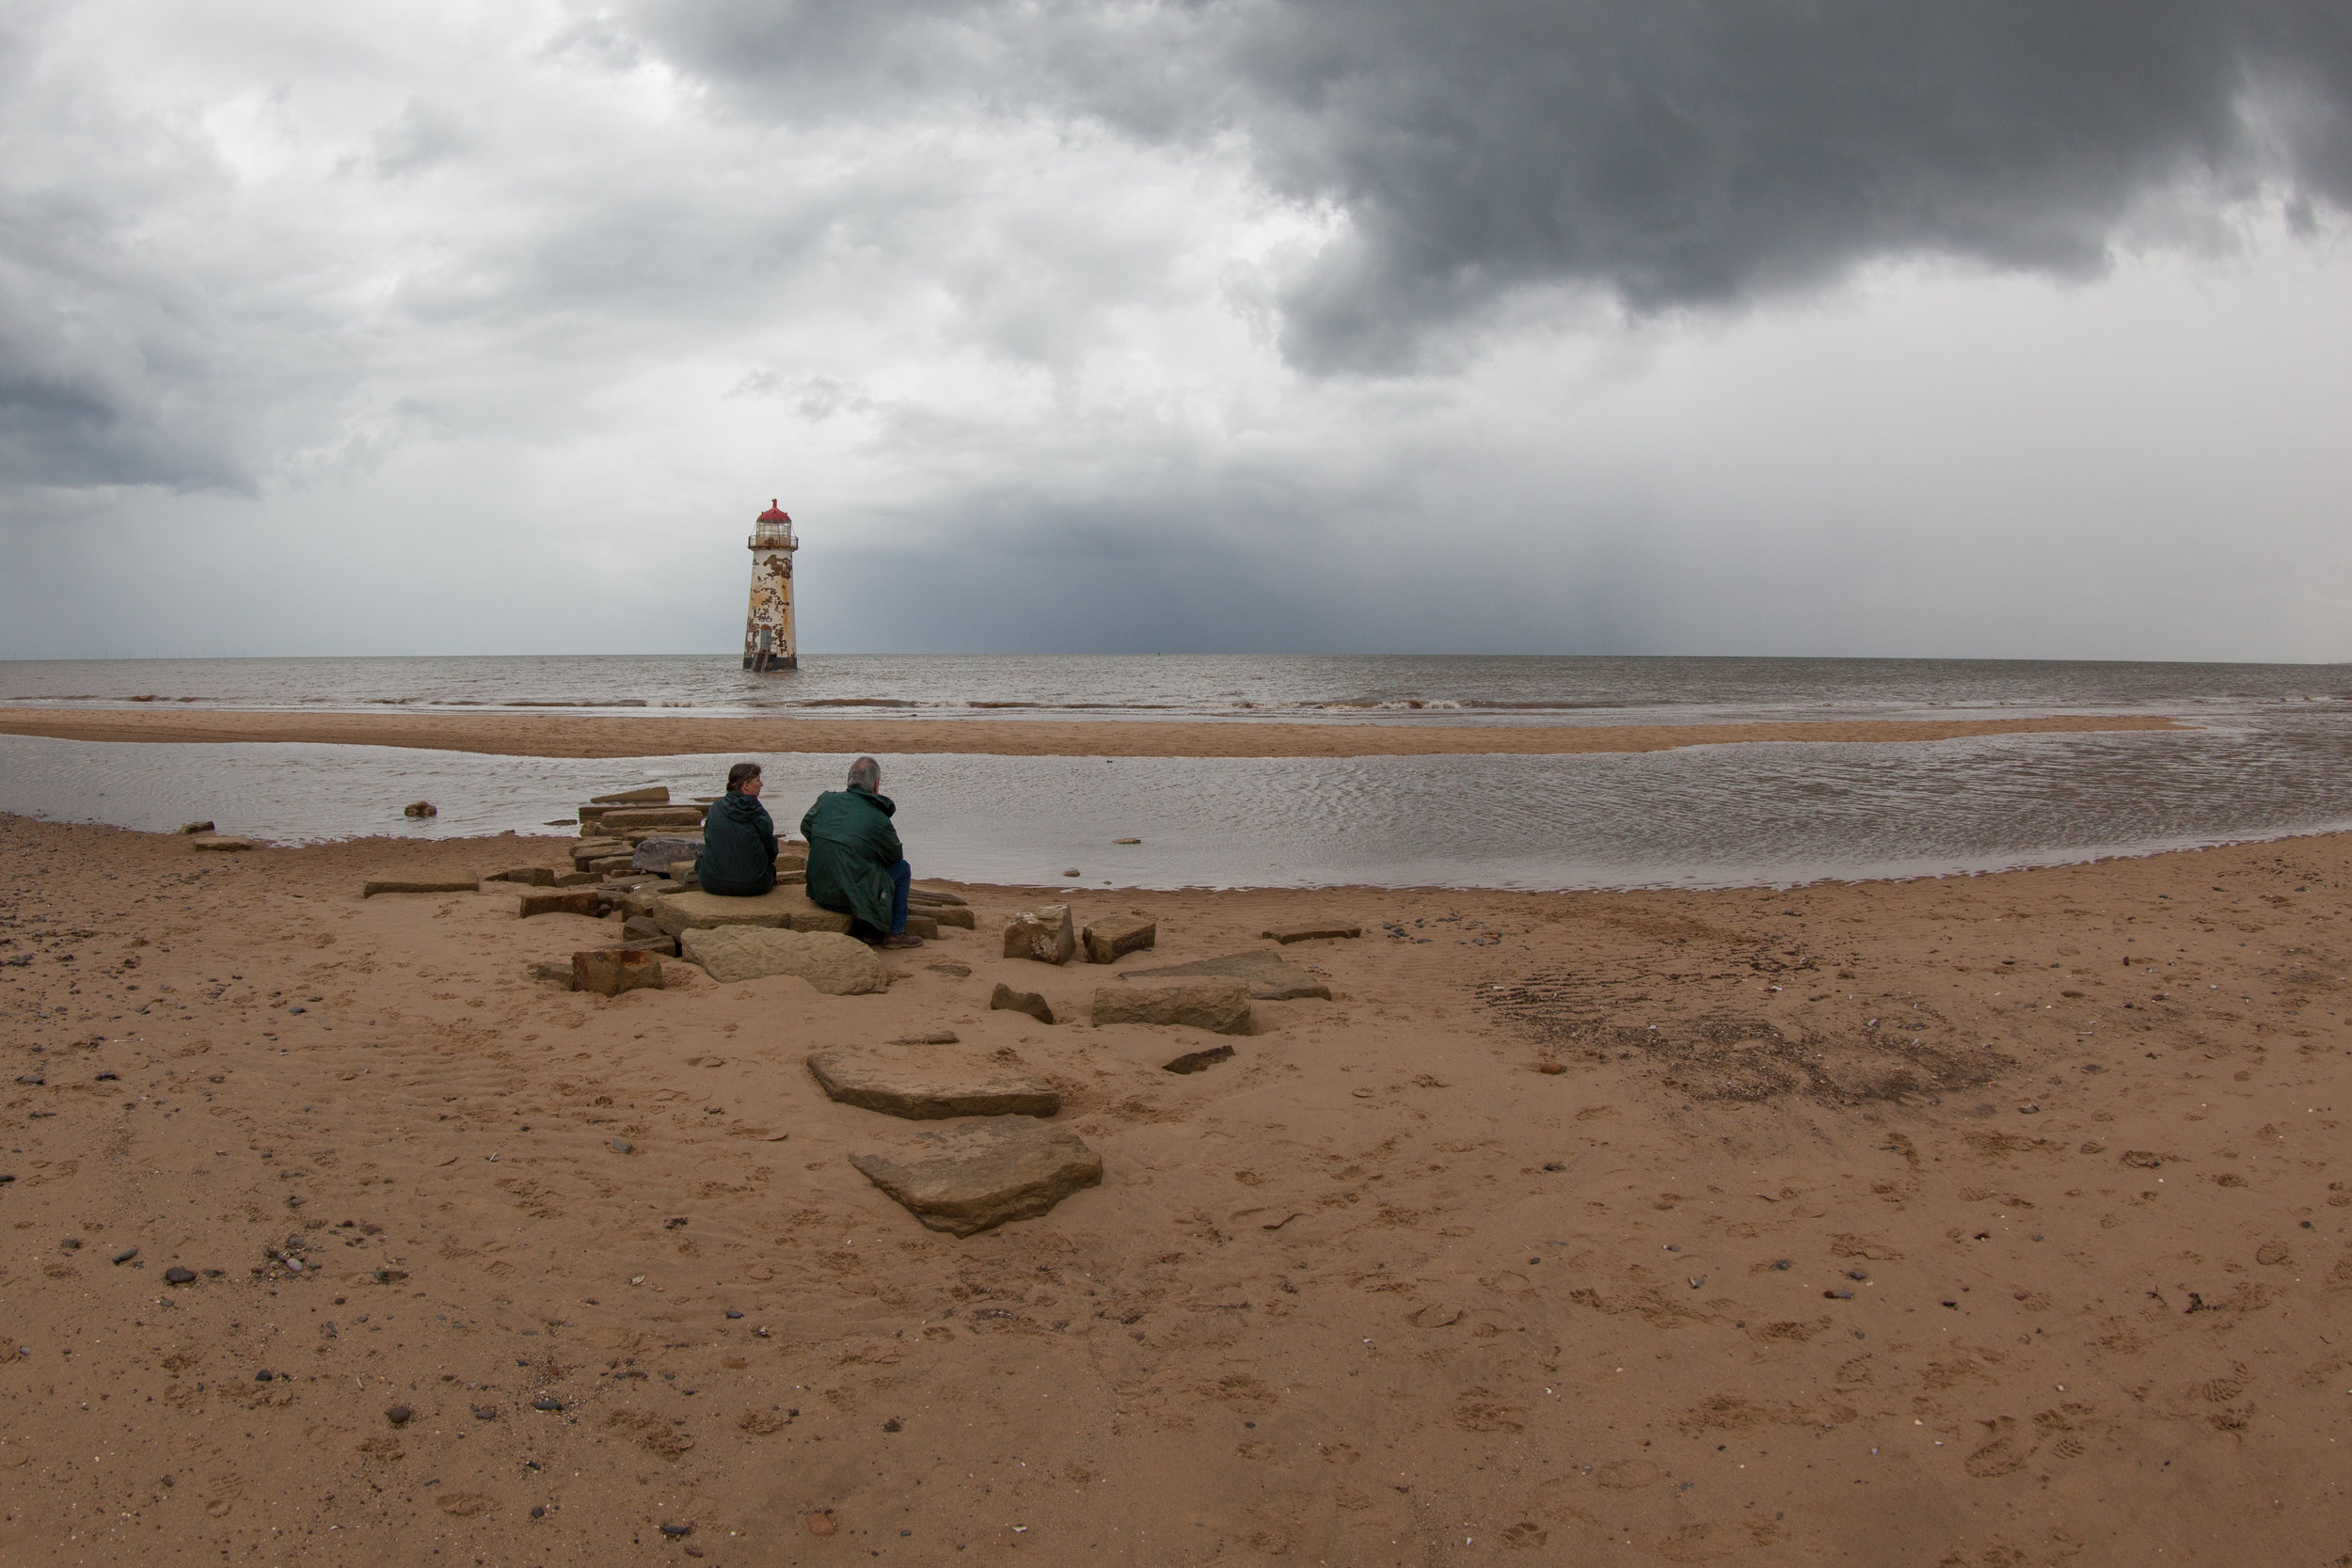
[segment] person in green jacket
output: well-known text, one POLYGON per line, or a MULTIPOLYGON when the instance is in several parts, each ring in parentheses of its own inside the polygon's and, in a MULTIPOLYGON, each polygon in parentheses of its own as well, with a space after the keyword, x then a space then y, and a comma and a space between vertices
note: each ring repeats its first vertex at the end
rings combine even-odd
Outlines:
POLYGON ((921 946, 921 939, 906 933, 911 870, 892 823, 896 803, 879 793, 880 768, 876 759, 863 755, 850 766, 845 790, 822 792, 802 819, 799 831, 809 843, 805 895, 822 908, 850 914, 874 945, 892 949, 921 946))
POLYGON ((763 785, 759 765, 743 761, 729 768, 725 793, 707 812, 704 832, 704 849, 697 861, 696 881, 705 892, 724 896, 759 896, 775 887, 774 861, 779 847, 771 818, 757 798, 763 785))

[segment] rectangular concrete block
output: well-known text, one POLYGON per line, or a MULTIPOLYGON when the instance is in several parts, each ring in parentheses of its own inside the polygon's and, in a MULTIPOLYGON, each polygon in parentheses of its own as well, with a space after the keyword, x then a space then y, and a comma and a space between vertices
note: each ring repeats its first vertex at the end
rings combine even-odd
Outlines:
POLYGON ((573 989, 609 996, 638 989, 661 989, 663 982, 662 958, 652 951, 629 947, 616 947, 578 951, 572 955, 573 989))
POLYGON ((1108 964, 1126 954, 1153 948, 1156 942, 1156 923, 1151 920, 1129 916, 1120 916, 1091 922, 1085 928, 1082 940, 1089 963, 1108 964))
POLYGON ((518 917, 525 918, 555 913, 573 913, 595 917, 599 914, 602 900, 596 892, 588 888, 557 888, 524 892, 519 898, 518 917))
POLYGON ((476 878, 460 879, 373 879, 363 881, 362 897, 366 898, 388 894, 439 894, 475 891, 478 884, 476 878))

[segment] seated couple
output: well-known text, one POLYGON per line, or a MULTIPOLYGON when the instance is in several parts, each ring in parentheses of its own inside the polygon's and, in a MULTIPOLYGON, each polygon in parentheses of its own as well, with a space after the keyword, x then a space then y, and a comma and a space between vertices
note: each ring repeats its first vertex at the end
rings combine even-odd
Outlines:
MULTIPOLYGON (((819 907, 852 916, 852 933, 882 948, 910 948, 923 944, 920 938, 906 934, 911 870, 892 823, 896 803, 879 793, 879 762, 867 755, 850 766, 846 790, 823 792, 804 816, 799 829, 809 844, 805 895, 819 907)), ((704 828, 705 849, 697 862, 697 879, 704 892, 725 896, 757 896, 774 889, 777 840, 771 818, 757 800, 763 784, 758 765, 745 761, 729 768, 725 795, 709 809, 704 828)))

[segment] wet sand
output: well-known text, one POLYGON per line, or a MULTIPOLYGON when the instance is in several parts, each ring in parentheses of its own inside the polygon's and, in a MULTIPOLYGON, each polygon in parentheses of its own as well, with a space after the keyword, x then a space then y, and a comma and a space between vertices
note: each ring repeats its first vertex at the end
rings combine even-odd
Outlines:
POLYGON ((545 841, 363 842, 218 856, 173 838, 0 817, 0 1561, 181 1563, 1434 1562, 1465 1560, 1778 1563, 2322 1562, 2349 1549, 2343 1462, 2352 1441, 2345 1011, 2352 834, 1975 878, 1759 892, 1527 895, 1391 892, 1073 895, 1080 916, 1146 910, 1160 943, 1121 969, 1250 948, 1273 921, 1336 913, 1365 933, 1283 950, 1328 977, 1335 999, 1263 1004, 1234 1059, 1182 1078, 1158 1064, 1211 1040, 1184 1029, 1036 1022, 985 1006, 1000 977, 1080 1018, 1103 970, 1001 960, 995 933, 1036 893, 967 887, 980 928, 892 958, 886 995, 832 998, 785 977, 596 998, 531 983, 528 967, 613 934, 585 916, 515 917, 512 899, 472 895, 358 897, 363 877, 469 874, 551 854, 545 841), (919 1127, 825 1101, 803 1065, 808 1051, 943 1027, 968 1052, 1051 1075, 1106 1176, 1047 1214, 962 1242, 923 1230, 845 1158, 910 1144, 919 1127))
POLYGON ((2185 729, 2178 721, 2157 716, 2065 716, 2005 720, 1862 721, 1665 725, 1526 726, 1340 722, 974 720, 847 720, 628 717, 529 714, 381 714, 0 708, 0 733, 88 741, 332 743, 550 757, 615 757, 699 753, 842 752, 985 754, 1021 756, 1342 757, 1498 753, 1548 754, 1632 752, 1744 742, 1925 741, 1979 736, 2185 729))

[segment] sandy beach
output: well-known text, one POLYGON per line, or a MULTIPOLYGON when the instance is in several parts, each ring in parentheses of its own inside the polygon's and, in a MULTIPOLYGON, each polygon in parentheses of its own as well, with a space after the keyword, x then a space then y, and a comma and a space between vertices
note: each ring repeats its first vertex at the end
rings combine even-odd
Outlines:
POLYGON ((551 757, 615 757, 698 753, 859 752, 1055 756, 1327 757, 1634 752, 1756 741, 1853 742, 1924 741, 1979 736, 2171 730, 2187 727, 2158 716, 2065 716, 2004 720, 1872 721, 1657 725, 1529 726, 1115 721, 794 719, 611 717, 544 714, 381 714, 91 709, 0 709, 0 733, 87 741, 333 743, 551 757))
POLYGON ((463 876, 561 855, 558 841, 508 838, 201 853, 185 839, 0 818, 7 1077, 0 1151, 0 1561, 611 1563, 1471 1561, 2061 1563, 2335 1560, 2352 1545, 2343 1496, 2352 1288, 2344 1151, 2347 835, 1974 878, 1772 891, 1537 895, 1377 891, 1073 895, 1080 920, 1142 910, 1160 939, 1120 969, 1263 947, 1274 922, 1341 916, 1364 933, 1282 949, 1329 983, 1332 999, 1261 1003, 1233 1059, 1179 1077, 1159 1065, 1212 1036, 1082 1021, 1104 969, 1002 959, 996 934, 1042 891, 968 887, 979 927, 892 958, 885 995, 826 997, 790 977, 721 985, 673 960, 674 988, 605 999, 532 982, 530 968, 613 934, 580 914, 517 919, 512 895, 359 895, 363 878, 463 876), (827 1101, 803 1065, 809 1051, 946 1028, 961 1053, 1046 1074, 1105 1175, 1046 1214, 961 1241, 923 1229, 847 1158, 912 1146, 923 1127, 827 1101), (997 979, 1043 992, 1062 1023, 986 1009, 997 979))

